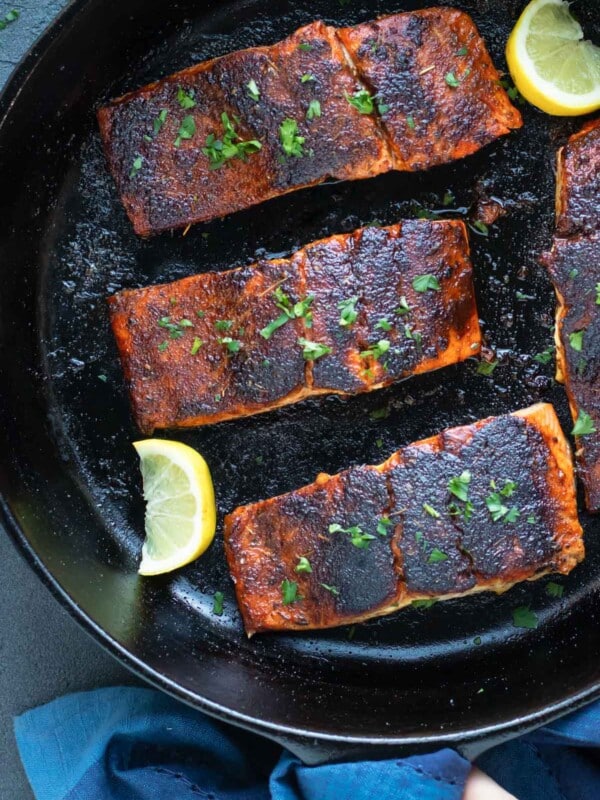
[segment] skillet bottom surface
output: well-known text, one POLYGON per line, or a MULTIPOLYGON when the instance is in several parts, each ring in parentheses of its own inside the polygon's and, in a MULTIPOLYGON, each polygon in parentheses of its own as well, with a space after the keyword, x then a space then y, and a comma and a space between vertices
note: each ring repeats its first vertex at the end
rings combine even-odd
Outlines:
MULTIPOLYGON (((333 183, 294 194, 222 220, 145 241, 134 236, 106 168, 92 111, 102 101, 195 62, 250 45, 275 41, 318 16, 333 24, 355 23, 385 13, 425 6, 415 2, 294 2, 251 0, 244 3, 143 5, 129 1, 101 16, 99 1, 82 8, 48 42, 44 57, 51 72, 66 63, 65 74, 47 96, 39 68, 0 129, 2 185, 21 187, 0 205, 12 237, 0 243, 4 290, 2 299, 4 464, 1 476, 6 515, 21 528, 20 543, 101 639, 147 677, 196 705, 263 728, 357 741, 426 741, 435 737, 455 740, 520 724, 557 704, 597 692, 600 645, 596 617, 600 564, 600 523, 582 512, 588 558, 567 578, 552 578, 565 587, 562 600, 548 597, 545 580, 516 587, 501 597, 482 595, 406 611, 353 628, 289 636, 245 638, 222 548, 222 515, 235 507, 310 483, 320 470, 333 473, 354 464, 378 463, 402 445, 457 425, 545 400, 554 403, 566 431, 572 427, 563 389, 553 382, 553 360, 545 364, 532 357, 551 346, 554 302, 551 285, 535 258, 548 247, 553 229, 554 152, 582 122, 549 118, 526 106, 524 129, 460 163, 418 174, 392 174, 361 183, 333 183), (354 399, 324 398, 265 415, 198 430, 159 433, 197 447, 211 466, 219 505, 219 529, 211 549, 197 562, 169 577, 142 580, 135 574, 143 535, 143 508, 137 458, 131 444, 137 437, 109 325, 105 296, 118 290, 251 263, 258 257, 286 254, 315 239, 371 223, 387 224, 428 211, 438 216, 477 219, 477 201, 494 197, 506 212, 485 236, 471 229, 478 302, 488 346, 494 349, 500 364, 489 378, 478 374, 476 360, 354 399), (515 629, 511 612, 520 605, 530 606, 540 621, 536 630, 515 629), (47 124, 36 129, 46 149, 24 125, 28 102, 47 124), (218 618, 211 611, 216 590, 225 593, 225 613, 218 618), (83 53, 81 41, 94 29, 97 55, 83 53), (60 92, 60 113, 52 103, 53 92, 60 92)), ((498 66, 503 64, 502 49, 521 2, 455 2, 474 17, 498 66)), ((600 17, 589 0, 580 13, 590 35, 600 35, 600 17)))

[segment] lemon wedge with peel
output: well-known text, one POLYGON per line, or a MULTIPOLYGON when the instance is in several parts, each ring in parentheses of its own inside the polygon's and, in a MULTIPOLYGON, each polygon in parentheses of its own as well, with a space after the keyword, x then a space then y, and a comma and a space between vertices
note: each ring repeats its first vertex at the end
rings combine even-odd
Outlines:
POLYGON ((216 525, 216 508, 213 484, 209 469, 203 457, 192 448, 179 442, 159 439, 149 439, 133 443, 139 456, 146 504, 145 527, 146 537, 142 550, 142 559, 138 570, 140 575, 157 575, 172 571, 196 559, 207 549, 214 537, 216 525))
POLYGON ((569 3, 562 0, 532 0, 522 13, 507 42, 506 57, 512 78, 516 86, 525 99, 547 113, 560 116, 574 116, 592 112, 600 108, 600 48, 585 40, 581 26, 569 11, 569 3))

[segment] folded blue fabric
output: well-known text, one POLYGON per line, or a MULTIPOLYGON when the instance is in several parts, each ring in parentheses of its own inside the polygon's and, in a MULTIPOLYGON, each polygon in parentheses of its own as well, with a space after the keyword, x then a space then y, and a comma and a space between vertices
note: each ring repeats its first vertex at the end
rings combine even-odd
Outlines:
MULTIPOLYGON (((470 763, 451 750, 400 759, 309 767, 268 740, 215 721, 159 692, 150 689, 117 687, 70 695, 23 714, 15 720, 15 733, 22 761, 37 800, 270 800, 460 800, 470 763)), ((587 800, 600 796, 600 762, 596 748, 600 748, 600 704, 595 704, 542 730, 490 751, 481 758, 481 767, 521 800, 587 800)))

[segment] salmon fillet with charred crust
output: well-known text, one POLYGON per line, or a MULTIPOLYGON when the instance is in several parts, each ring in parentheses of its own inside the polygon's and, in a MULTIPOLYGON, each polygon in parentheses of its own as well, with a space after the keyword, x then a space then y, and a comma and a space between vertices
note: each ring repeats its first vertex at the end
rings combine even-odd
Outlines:
POLYGON ((277 196, 333 178, 347 180, 372 177, 392 169, 418 170, 467 155, 523 123, 498 81, 499 76, 470 17, 453 9, 436 8, 394 15, 373 23, 339 30, 315 21, 277 44, 238 51, 195 66, 119 98, 98 111, 98 120, 108 162, 127 212, 137 233, 147 235, 230 214, 277 196))
POLYGON ((576 453, 589 511, 600 512, 600 119, 588 124, 559 151, 557 179, 557 227, 552 249, 540 259, 548 270, 558 298, 555 333, 557 357, 557 379, 565 384, 574 423, 574 431, 578 445, 576 453))
POLYGON ((577 517, 574 474, 570 451, 551 404, 540 404, 525 410, 452 429, 401 449, 379 466, 358 466, 333 476, 320 474, 315 483, 281 496, 239 508, 225 518, 225 549, 247 633, 325 628, 354 623, 393 612, 418 600, 441 600, 489 590, 501 593, 520 581, 535 579, 550 572, 569 573, 584 557, 582 530, 577 517))
POLYGON ((159 428, 203 425, 264 412, 316 395, 330 393, 349 395, 374 390, 406 377, 456 363, 480 352, 481 340, 465 226, 461 221, 413 220, 382 228, 370 227, 314 242, 290 256, 225 272, 201 274, 169 284, 124 291, 109 298, 111 321, 138 425, 145 434, 159 428))

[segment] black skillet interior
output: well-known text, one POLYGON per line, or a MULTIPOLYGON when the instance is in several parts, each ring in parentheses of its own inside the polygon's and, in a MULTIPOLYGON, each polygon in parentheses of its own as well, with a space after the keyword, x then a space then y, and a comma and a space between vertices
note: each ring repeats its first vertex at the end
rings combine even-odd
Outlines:
MULTIPOLYGON (((335 472, 354 463, 378 463, 400 446, 448 427, 544 400, 554 402, 566 430, 571 428, 563 390, 552 381, 553 365, 532 358, 552 345, 553 292, 535 257, 548 246, 552 230, 555 150, 582 121, 553 119, 524 106, 525 128, 465 161, 419 174, 390 174, 367 182, 330 184, 293 194, 223 220, 145 241, 135 237, 120 205, 102 155, 93 111, 103 100, 195 62, 253 44, 273 42, 317 16, 335 24, 360 22, 383 13, 422 7, 428 4, 395 0, 258 0, 166 3, 131 0, 76 1, 17 74, 3 100, 0 128, 1 410, 1 484, 6 522, 28 557, 81 621, 118 655, 155 683, 200 707, 273 734, 317 737, 326 756, 358 751, 351 744, 394 742, 422 746, 442 737, 463 745, 476 737, 514 731, 598 693, 600 637, 595 623, 600 571, 600 524, 584 514, 588 559, 565 580, 563 600, 550 599, 543 581, 519 586, 503 596, 478 596, 401 613, 352 628, 304 635, 245 638, 223 554, 221 532, 203 559, 167 578, 141 579, 135 574, 143 533, 143 509, 136 456, 130 443, 137 437, 108 324, 105 296, 118 290, 252 262, 259 256, 287 253, 314 239, 374 222, 388 223, 429 210, 438 216, 471 216, 479 198, 496 198, 508 213, 484 235, 471 231, 477 295, 487 341, 501 363, 490 378, 477 374, 475 361, 353 399, 328 398, 257 417, 170 435, 199 449, 211 465, 221 515, 239 504, 271 496, 312 481, 319 471, 335 472), (536 611, 540 623, 536 631, 513 628, 512 609, 524 603, 536 611), (218 618, 211 611, 214 591, 225 592, 225 614, 218 618)), ((473 15, 498 65, 503 66, 503 44, 522 4, 519 0, 474 0, 457 4, 473 15)), ((577 8, 589 34, 600 38, 600 10, 589 0, 577 8)))

